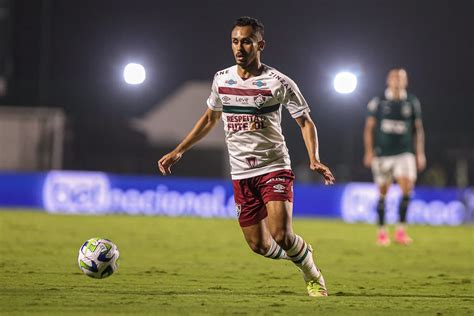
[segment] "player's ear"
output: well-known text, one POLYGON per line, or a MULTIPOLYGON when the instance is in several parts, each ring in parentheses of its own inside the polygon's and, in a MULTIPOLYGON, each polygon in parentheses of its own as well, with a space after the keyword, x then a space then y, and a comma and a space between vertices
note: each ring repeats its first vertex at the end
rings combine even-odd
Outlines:
POLYGON ((263 51, 265 46, 265 40, 262 40, 258 42, 258 49, 259 51, 263 51))

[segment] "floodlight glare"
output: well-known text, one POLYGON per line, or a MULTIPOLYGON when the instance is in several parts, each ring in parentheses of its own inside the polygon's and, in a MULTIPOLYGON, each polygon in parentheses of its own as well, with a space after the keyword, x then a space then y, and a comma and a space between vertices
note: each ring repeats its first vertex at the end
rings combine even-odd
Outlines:
POLYGON ((357 84, 357 77, 353 74, 349 72, 340 72, 335 76, 334 83, 334 88, 338 93, 345 94, 351 93, 355 91, 357 84))
POLYGON ((123 73, 123 76, 126 83, 133 85, 135 85, 143 83, 146 78, 146 74, 145 69, 141 64, 134 63, 130 63, 125 66, 123 73))

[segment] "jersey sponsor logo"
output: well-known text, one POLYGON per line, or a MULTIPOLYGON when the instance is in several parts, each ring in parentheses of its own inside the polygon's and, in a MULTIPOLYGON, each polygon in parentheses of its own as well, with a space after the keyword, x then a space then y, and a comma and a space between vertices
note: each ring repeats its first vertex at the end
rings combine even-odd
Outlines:
POLYGON ((264 87, 262 86, 266 86, 266 83, 261 80, 256 80, 258 81, 255 81, 251 84, 257 86, 259 88, 264 87))
POLYGON ((247 157, 245 158, 247 162, 250 167, 251 168, 255 168, 257 164, 257 158, 255 157, 247 157))
POLYGON ((404 102, 402 105, 401 112, 402 116, 409 118, 412 114, 412 110, 410 104, 408 102, 404 102))
POLYGON ((229 69, 221 71, 220 71, 215 74, 215 77, 217 77, 221 75, 228 74, 229 70, 229 69))
POLYGON ((236 81, 232 79, 228 80, 226 80, 225 83, 231 86, 232 85, 237 84, 237 81, 236 81))
POLYGON ((272 71, 268 74, 280 82, 285 89, 287 89, 287 91, 290 96, 294 96, 295 94, 292 88, 286 81, 283 77, 277 74, 272 71))
POLYGON ((259 108, 260 108, 264 105, 266 101, 266 97, 264 97, 264 96, 260 94, 254 97, 254 99, 255 105, 259 108))
POLYGON ((227 96, 223 96, 222 99, 222 103, 225 104, 230 104, 230 102, 228 102, 232 99, 231 98, 227 96))
POLYGON ((266 117, 262 116, 254 115, 229 115, 225 117, 226 121, 226 130, 231 132, 244 131, 253 131, 262 129, 266 127, 265 120, 266 122, 266 117))
POLYGON ((249 99, 248 97, 242 97, 239 96, 235 97, 235 102, 246 105, 248 105, 249 99))
POLYGON ((284 193, 285 186, 281 184, 277 184, 273 186, 275 194, 276 193, 284 193))
POLYGON ((391 111, 390 105, 389 105, 386 103, 385 103, 382 108, 383 115, 384 114, 389 114, 391 111))
POLYGON ((383 119, 381 122, 381 131, 388 134, 396 134, 400 135, 406 133, 407 131, 407 124, 403 121, 395 120, 383 119))

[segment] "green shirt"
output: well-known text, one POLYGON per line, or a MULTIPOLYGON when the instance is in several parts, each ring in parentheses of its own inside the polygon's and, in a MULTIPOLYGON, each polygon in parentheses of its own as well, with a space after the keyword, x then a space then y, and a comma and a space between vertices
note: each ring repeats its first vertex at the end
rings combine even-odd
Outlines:
POLYGON ((414 133, 414 124, 416 119, 421 119, 421 109, 419 100, 413 95, 407 93, 406 98, 397 101, 386 98, 388 96, 380 97, 376 97, 371 100, 368 105, 368 116, 373 116, 376 120, 376 125, 374 131, 374 152, 376 156, 390 156, 409 152, 414 153, 413 135, 414 133))

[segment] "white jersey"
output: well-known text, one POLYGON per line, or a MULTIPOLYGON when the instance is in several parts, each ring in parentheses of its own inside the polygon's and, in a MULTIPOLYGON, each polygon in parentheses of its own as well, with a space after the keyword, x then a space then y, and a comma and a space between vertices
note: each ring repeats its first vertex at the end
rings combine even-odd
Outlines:
POLYGON ((237 73, 236 65, 216 73, 212 86, 212 90, 207 102, 208 107, 214 111, 223 111, 222 118, 224 124, 225 136, 230 158, 232 180, 244 179, 283 169, 291 169, 291 163, 281 127, 281 105, 285 106, 293 118, 297 118, 310 110, 304 98, 295 83, 288 77, 271 67, 263 65, 264 69, 261 75, 244 80, 237 73))

